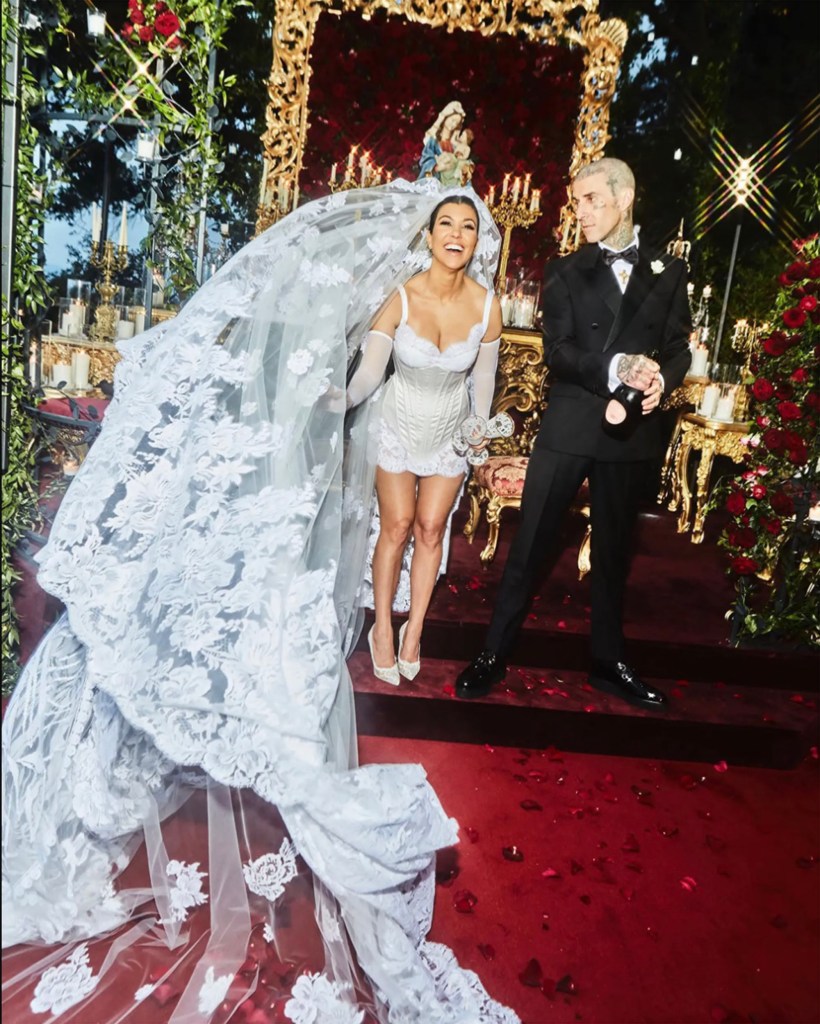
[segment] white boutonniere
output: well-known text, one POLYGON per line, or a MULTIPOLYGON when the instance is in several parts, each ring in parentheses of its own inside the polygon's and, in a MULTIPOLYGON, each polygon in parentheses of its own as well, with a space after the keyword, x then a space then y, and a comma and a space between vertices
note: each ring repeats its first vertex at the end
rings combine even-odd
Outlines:
POLYGON ((666 268, 664 262, 661 260, 655 260, 650 263, 650 268, 653 273, 657 275, 661 274, 666 268))

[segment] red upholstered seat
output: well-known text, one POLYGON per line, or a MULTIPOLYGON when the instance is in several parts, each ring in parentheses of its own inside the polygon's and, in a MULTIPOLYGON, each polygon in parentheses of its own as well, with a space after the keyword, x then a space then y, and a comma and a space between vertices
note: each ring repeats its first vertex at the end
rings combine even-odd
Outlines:
POLYGON ((526 456, 491 456, 485 463, 474 470, 473 477, 480 486, 496 494, 506 497, 520 497, 522 493, 528 460, 526 456))

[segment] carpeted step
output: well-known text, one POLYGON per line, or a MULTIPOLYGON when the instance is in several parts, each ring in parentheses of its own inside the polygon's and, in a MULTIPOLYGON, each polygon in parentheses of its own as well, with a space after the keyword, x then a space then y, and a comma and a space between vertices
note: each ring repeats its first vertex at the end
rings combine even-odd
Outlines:
POLYGON ((421 673, 415 680, 393 687, 374 679, 368 654, 356 651, 348 661, 354 686, 359 731, 363 734, 544 749, 548 747, 591 753, 792 769, 817 741, 818 724, 817 699, 812 693, 760 687, 737 688, 722 682, 683 679, 646 678, 665 692, 670 700, 663 713, 635 707, 590 688, 584 672, 511 666, 504 684, 482 699, 465 701, 454 698, 454 682, 464 662, 427 657, 426 650, 421 673))

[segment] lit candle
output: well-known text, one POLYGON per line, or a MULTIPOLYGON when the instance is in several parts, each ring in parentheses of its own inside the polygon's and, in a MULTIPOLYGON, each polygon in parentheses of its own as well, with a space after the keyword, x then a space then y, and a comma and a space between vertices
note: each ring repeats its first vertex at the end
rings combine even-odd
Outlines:
POLYGON ((330 184, 335 184, 337 177, 337 163, 334 162, 331 166, 330 175, 330 184))
POLYGON ((531 177, 531 173, 527 173, 524 179, 523 186, 523 191, 522 198, 525 199, 528 197, 530 188, 531 177))
POLYGON ((513 203, 517 203, 519 198, 521 186, 521 181, 520 177, 516 176, 513 181, 512 196, 513 203))
POLYGON ((491 207, 495 205, 496 198, 495 193, 495 186, 491 184, 489 191, 487 199, 487 205, 491 207))
POLYGON ((127 203, 123 202, 122 207, 119 241, 119 246, 123 248, 127 248, 127 203))
POLYGON ((100 220, 100 212, 96 202, 92 203, 92 211, 91 215, 92 221, 92 241, 98 244, 100 240, 101 221, 100 220))
POLYGON ((707 284, 708 285, 704 286, 702 294, 704 299, 707 300, 711 297, 711 286, 707 284))
POLYGON ((388 170, 386 178, 386 180, 388 183, 392 181, 393 177, 392 171, 388 170))
POLYGON ((535 213, 540 211, 540 194, 541 194, 539 189, 534 189, 531 196, 530 208, 530 212, 535 213))
POLYGON ((354 167, 355 161, 355 154, 357 150, 357 146, 353 146, 350 151, 347 163, 348 170, 352 171, 354 167))
POLYGON ((502 187, 502 196, 506 196, 508 192, 509 182, 511 175, 510 173, 505 173, 503 180, 502 187))

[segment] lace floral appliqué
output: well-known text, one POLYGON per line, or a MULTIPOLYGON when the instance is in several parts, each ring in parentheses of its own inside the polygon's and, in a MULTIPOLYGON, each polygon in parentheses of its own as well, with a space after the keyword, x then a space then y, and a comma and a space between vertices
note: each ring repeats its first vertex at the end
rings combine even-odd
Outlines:
POLYGON ((285 886, 297 873, 294 847, 290 839, 285 837, 278 852, 266 854, 242 866, 247 887, 253 892, 266 898, 273 904, 284 891, 285 886))
POLYGON ((342 994, 351 987, 330 981, 325 975, 308 973, 301 976, 293 987, 290 999, 285 1006, 285 1015, 296 1024, 362 1024, 364 1017, 364 1011, 358 1011, 342 994))
POLYGON ((76 948, 67 961, 45 970, 35 989, 30 1008, 35 1013, 51 1013, 57 1016, 84 999, 95 989, 99 979, 92 973, 88 963, 88 949, 85 943, 76 948))
POLYGON ((202 879, 207 877, 207 873, 198 871, 199 863, 190 864, 172 859, 168 864, 166 870, 169 877, 177 879, 169 889, 170 911, 170 921, 185 922, 190 908, 204 904, 208 899, 207 894, 202 891, 202 879))
POLYGON ((221 976, 215 976, 214 966, 209 966, 206 972, 204 981, 200 988, 198 996, 198 1009, 200 1013, 207 1014, 213 1013, 224 999, 227 993, 234 975, 229 973, 221 976))

